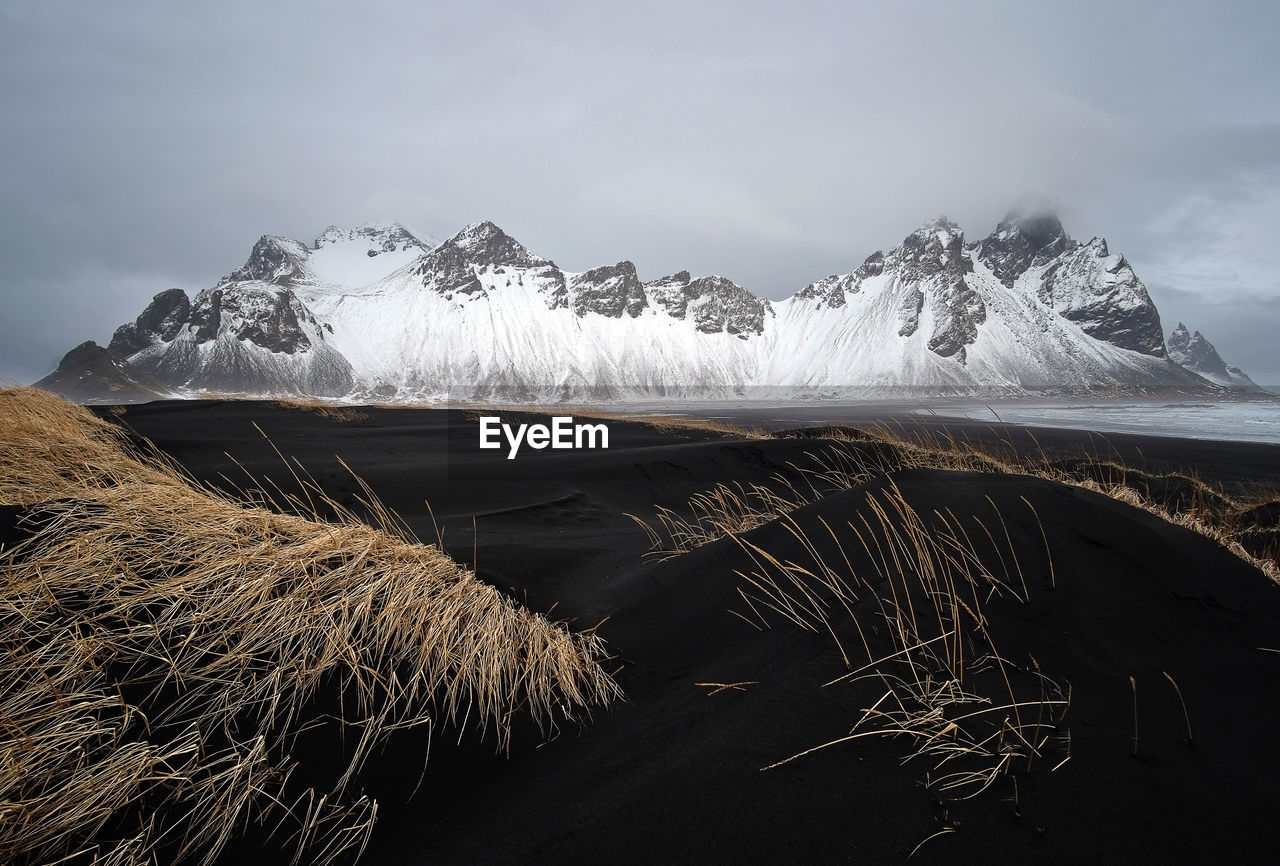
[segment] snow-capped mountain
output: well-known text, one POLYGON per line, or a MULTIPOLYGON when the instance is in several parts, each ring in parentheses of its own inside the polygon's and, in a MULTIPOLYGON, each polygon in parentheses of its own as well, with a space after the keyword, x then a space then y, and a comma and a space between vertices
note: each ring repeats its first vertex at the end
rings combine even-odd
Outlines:
POLYGON ((329 343, 349 359, 361 378, 361 386, 378 395, 416 395, 515 400, 616 399, 634 395, 676 396, 699 393, 728 393, 751 382, 757 353, 747 337, 761 334, 769 304, 722 277, 691 279, 687 272, 642 284, 630 261, 575 274, 531 253, 491 222, 467 227, 412 264, 365 290, 314 298, 312 310, 335 329, 329 343))
POLYGON ((1197 330, 1192 335, 1181 321, 1170 335, 1167 344, 1169 357, 1184 367, 1217 384, 1244 390, 1262 390, 1238 367, 1226 364, 1214 346, 1197 330))
POLYGON ((328 290, 346 291, 373 284, 440 245, 431 236, 419 237, 397 222, 381 222, 345 229, 330 225, 309 247, 299 241, 265 234, 256 242, 246 263, 218 282, 217 287, 249 282, 274 283, 307 293, 328 290))
POLYGON ((522 401, 750 397, 792 398, 919 394, 1016 395, 1037 392, 1204 390, 1214 387, 1167 358, 1159 314, 1125 258, 1110 253, 1104 240, 1073 241, 1054 217, 1010 215, 984 240, 968 244, 960 227, 944 219, 930 221, 887 252, 876 252, 849 273, 818 280, 783 301, 765 301, 723 276, 692 277, 687 271, 644 282, 628 260, 574 273, 530 252, 490 221, 473 224, 439 244, 392 223, 348 229, 328 228, 312 245, 274 236, 261 237, 244 265, 192 299, 179 289, 160 293, 135 321, 119 328, 109 348, 154 378, 177 390, 398 399, 440 398, 522 401))
POLYGON ((860 385, 888 393, 903 387, 925 392, 1014 394, 1029 391, 1137 390, 1187 386, 1191 377, 1166 359, 1158 314, 1143 287, 1121 256, 1111 257, 1099 238, 1083 246, 1069 239, 1053 217, 1024 220, 1012 213, 985 240, 967 245, 960 227, 942 218, 928 223, 887 253, 875 252, 856 271, 819 280, 777 305, 780 319, 772 349, 768 354, 766 381, 842 391, 854 376, 860 385))

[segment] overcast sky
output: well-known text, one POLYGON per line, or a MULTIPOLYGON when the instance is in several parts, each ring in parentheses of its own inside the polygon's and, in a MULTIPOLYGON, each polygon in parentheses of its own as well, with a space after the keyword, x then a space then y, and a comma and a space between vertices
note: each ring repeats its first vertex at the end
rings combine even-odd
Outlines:
POLYGON ((279 2, 5 2, 0 7, 0 262, 0 376, 30 383, 85 338, 104 343, 157 292, 176 285, 194 293, 240 265, 263 232, 311 240, 327 226, 391 217, 443 239, 476 219, 492 219, 532 250, 573 271, 630 258, 646 280, 682 269, 727 275, 757 294, 778 299, 829 273, 849 271, 875 249, 891 247, 927 218, 946 213, 977 240, 1025 195, 1044 196, 1058 208, 1069 233, 1083 240, 1100 234, 1129 259, 1157 302, 1168 331, 1182 319, 1261 382, 1280 383, 1280 8, 1271 2, 816 3, 279 2))

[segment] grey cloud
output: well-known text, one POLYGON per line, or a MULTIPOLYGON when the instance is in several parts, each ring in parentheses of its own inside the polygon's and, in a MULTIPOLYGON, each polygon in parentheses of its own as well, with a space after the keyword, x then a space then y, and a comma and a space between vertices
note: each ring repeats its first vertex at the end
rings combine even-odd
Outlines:
MULTIPOLYGON (((631 257, 646 278, 683 269, 722 273, 774 299, 894 244, 923 220, 945 212, 977 238, 1028 191, 1049 195, 1074 235, 1105 234, 1147 278, 1193 293, 1186 310, 1226 308, 1209 297, 1235 293, 1264 300, 1280 288, 1258 282, 1280 262, 1264 257, 1226 288, 1200 280, 1242 234, 1241 221, 1278 218, 1256 205, 1279 192, 1280 95, 1272 36, 1280 27, 1274 4, 1164 4, 1156 15, 1149 3, 887 4, 890 8, 822 3, 591 4, 227 3, 192 6, 161 3, 11 2, 0 8, 0 109, 9 120, 0 134, 0 258, 5 264, 0 374, 34 379, 57 353, 134 315, 152 294, 174 284, 197 291, 237 266, 262 232, 310 239, 328 224, 394 216, 443 237, 470 221, 491 218, 538 252, 574 270, 631 257)), ((1280 369, 1256 335, 1276 324, 1264 318, 1225 329, 1265 365, 1280 369)))

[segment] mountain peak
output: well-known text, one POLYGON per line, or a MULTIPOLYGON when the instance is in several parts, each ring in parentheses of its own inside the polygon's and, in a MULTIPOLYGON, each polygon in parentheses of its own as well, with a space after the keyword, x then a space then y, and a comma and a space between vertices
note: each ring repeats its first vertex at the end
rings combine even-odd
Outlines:
POLYGON ((575 277, 570 284, 573 311, 580 316, 590 312, 620 319, 624 312, 634 319, 649 304, 633 262, 624 260, 614 265, 594 268, 575 277))
POLYGON ((998 236, 1019 233, 1025 237, 1037 249, 1044 247, 1067 235, 1058 215, 1050 210, 1034 210, 1014 209, 1009 211, 997 226, 994 234, 998 236))
POLYGON ((448 240, 456 245, 462 245, 472 243, 484 243, 496 238, 505 238, 509 237, 502 229, 493 222, 488 220, 484 220, 469 224, 448 240))
POLYGON ((304 269, 304 263, 310 251, 298 241, 279 236, 263 234, 255 243, 245 264, 219 281, 219 286, 231 283, 256 281, 278 283, 285 283, 301 275, 304 269))
POLYGON ((54 372, 35 383, 35 387, 55 393, 81 403, 109 403, 113 404, 143 402, 168 396, 170 389, 156 378, 132 365, 121 355, 90 340, 74 348, 65 355, 54 372))
POLYGON ((1257 386, 1242 370, 1226 363, 1213 344, 1198 331, 1192 332, 1180 321, 1167 341, 1169 359, 1215 383, 1245 390, 1256 390, 1257 386))
POLYGON ((950 220, 944 215, 929 219, 911 234, 918 236, 933 235, 940 233, 948 235, 963 235, 963 230, 958 224, 950 220))
MULTIPOLYGON (((259 394, 428 395, 465 387, 476 400, 503 394, 520 399, 566 399, 581 393, 676 395, 745 393, 746 386, 794 389, 797 394, 929 391, 991 393, 1163 387, 1213 388, 1195 372, 1166 361, 1163 329, 1145 288, 1121 256, 1110 254, 1102 240, 1069 242, 1056 215, 1012 210, 987 240, 967 246, 960 226, 945 217, 929 220, 891 249, 873 254, 851 273, 820 279, 776 307, 724 277, 677 274, 641 283, 634 263, 625 259, 581 273, 563 273, 554 263, 533 255, 492 221, 473 222, 425 255, 416 247, 383 251, 383 242, 400 243, 412 233, 395 221, 325 229, 312 246, 271 235, 259 237, 249 261, 227 281, 191 297, 178 288, 158 294, 136 320, 120 327, 106 350, 84 345, 68 362, 77 375, 96 368, 99 384, 124 361, 178 391, 213 389, 259 394), (1006 259, 1017 254, 1014 285, 1007 287, 978 258, 993 257, 1003 243, 1006 259), (1062 243, 1064 251, 1032 268, 1062 243)), ((1173 344, 1203 342, 1180 327, 1173 344)))
POLYGON ((1005 216, 990 235, 981 242, 979 258, 1004 285, 1012 287, 1015 281, 1030 269, 1047 264, 1058 256, 1078 246, 1066 233, 1057 215, 1047 210, 1033 211, 1014 208, 1005 216))
MULTIPOLYGON (((484 294, 484 289, 477 276, 478 271, 484 269, 548 267, 554 274, 550 277, 560 290, 564 288, 564 278, 551 262, 534 255, 492 222, 487 220, 468 225, 421 259, 414 272, 421 277, 424 285, 446 295, 458 292, 469 295, 484 294)), ((556 305, 561 302, 559 290, 553 292, 556 305)))
POLYGON ((414 251, 427 252, 439 244, 430 236, 420 237, 401 223, 394 220, 379 220, 362 224, 351 228, 343 228, 336 225, 330 225, 316 238, 311 247, 312 250, 319 250, 327 246, 343 242, 362 242, 368 244, 371 256, 387 252, 414 251))
POLYGON ((963 229, 943 215, 927 222, 909 235, 886 257, 885 265, 900 265, 911 279, 923 279, 947 271, 958 277, 971 270, 971 264, 965 254, 963 229))
POLYGON ((534 255, 492 221, 485 220, 468 225, 443 243, 435 252, 442 257, 463 259, 474 265, 528 267, 549 263, 534 255))

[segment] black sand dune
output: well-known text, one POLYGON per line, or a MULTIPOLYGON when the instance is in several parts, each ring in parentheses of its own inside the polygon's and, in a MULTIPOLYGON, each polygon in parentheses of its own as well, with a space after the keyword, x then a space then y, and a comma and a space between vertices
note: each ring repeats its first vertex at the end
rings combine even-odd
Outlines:
MULTIPOLYGON (((865 592, 833 635, 802 629, 773 613, 757 628, 739 590, 762 561, 730 537, 664 561, 644 557, 649 540, 628 514, 647 518, 721 482, 764 483, 779 471, 795 480, 821 439, 746 440, 697 430, 660 433, 645 425, 612 422, 609 451, 527 454, 516 460, 475 450, 476 422, 463 412, 367 409, 353 422, 253 403, 203 402, 131 406, 123 419, 202 481, 244 487, 245 471, 289 491, 298 487, 276 451, 296 459, 334 499, 355 503, 361 489, 334 458, 339 455, 425 541, 441 536, 451 556, 477 565, 480 577, 580 629, 597 625, 614 653, 625 702, 543 745, 533 731, 519 732, 507 757, 473 735, 438 734, 423 775, 420 737, 401 737, 367 768, 365 789, 381 802, 380 823, 364 862, 905 862, 1178 862, 1273 862, 1280 837, 1273 810, 1280 799, 1280 742, 1274 734, 1280 702, 1280 587, 1215 542, 1137 508, 1079 488, 1025 476, 909 469, 830 496, 741 537, 778 560, 812 567, 814 560, 868 577, 876 592, 865 592), (1070 703, 1043 755, 969 800, 952 802, 927 783, 928 758, 910 760, 911 737, 864 737, 814 752, 772 769, 761 769, 844 735, 885 690, 877 679, 821 685, 839 676, 868 661, 864 647, 889 648, 875 599, 891 591, 846 526, 870 516, 867 496, 888 496, 890 483, 922 517, 938 512, 999 529, 973 546, 989 569, 1019 589, 983 600, 990 638, 1009 667, 974 677, 997 700, 1005 679, 1020 698, 1042 690, 1038 670, 1070 692, 1070 703)), ((1185 468, 1233 487, 1280 480, 1280 448, 1124 438, 1119 457, 1151 456, 1156 473, 1185 468)), ((1035 448, 1060 449, 1063 459, 1093 440, 1086 434, 1037 431, 1035 448)), ((235 851, 226 861, 273 861, 252 849, 235 851)), ((1034 447, 1010 433, 1012 447, 1034 447)), ((321 748, 301 760, 324 761, 321 748)))

